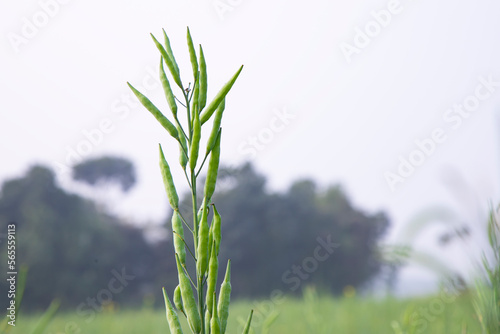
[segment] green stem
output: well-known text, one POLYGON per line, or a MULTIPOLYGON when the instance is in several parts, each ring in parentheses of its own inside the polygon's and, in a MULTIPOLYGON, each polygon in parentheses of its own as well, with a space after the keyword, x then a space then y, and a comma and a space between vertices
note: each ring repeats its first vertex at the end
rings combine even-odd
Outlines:
POLYGON ((202 169, 204 165, 204 163, 205 163, 208 156, 208 154, 206 154, 198 171, 196 174, 196 176, 197 178, 202 169))

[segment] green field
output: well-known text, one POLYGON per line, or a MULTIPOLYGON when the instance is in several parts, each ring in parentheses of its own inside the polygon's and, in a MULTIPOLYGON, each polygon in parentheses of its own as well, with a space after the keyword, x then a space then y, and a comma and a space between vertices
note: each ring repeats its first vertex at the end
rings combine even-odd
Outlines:
MULTIPOLYGON (((286 298, 274 304, 269 301, 235 301, 231 308, 228 334, 241 333, 241 326, 239 322, 247 318, 250 309, 255 309, 252 328, 255 334, 263 333, 264 316, 261 314, 280 313, 268 333, 339 333, 343 334, 356 333, 396 333, 393 328, 396 321, 403 330, 399 333, 431 333, 435 334, 456 333, 482 333, 472 308, 470 298, 466 296, 452 297, 443 295, 418 299, 401 300, 395 299, 386 299, 380 300, 356 297, 337 299, 329 297, 319 297, 314 293, 308 293, 304 299, 286 298), (413 320, 409 320, 412 313, 413 320), (410 321, 414 326, 409 326, 410 321)), ((81 317, 70 310, 60 311, 44 333, 51 334, 81 333, 132 334, 155 333, 169 333, 163 310, 144 309, 140 310, 116 310, 109 308, 96 314, 95 318, 89 321, 89 317, 81 317)), ((10 333, 29 333, 36 325, 39 316, 34 315, 24 316, 20 314, 15 328, 10 333)))

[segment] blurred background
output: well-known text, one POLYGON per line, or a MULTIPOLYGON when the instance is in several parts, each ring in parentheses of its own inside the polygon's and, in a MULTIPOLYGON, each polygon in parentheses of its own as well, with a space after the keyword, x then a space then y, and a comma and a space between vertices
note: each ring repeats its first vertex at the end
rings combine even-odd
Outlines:
MULTIPOLYGON (((165 27, 185 82, 189 80, 191 71, 185 37, 189 25, 195 44, 202 43, 208 67, 209 100, 243 63, 244 69, 226 101, 221 159, 223 168, 215 199, 223 216, 224 258, 233 258, 234 297, 267 297, 275 288, 294 296, 306 285, 314 285, 338 295, 357 291, 362 294, 412 296, 436 292, 443 276, 465 286, 477 275, 475 266, 487 242, 485 230, 489 208, 499 203, 500 76, 499 3, 491 0, 465 1, 287 1, 237 0, 133 1, 30 0, 0 3, 0 42, 1 178, 0 208, 2 273, 5 267, 6 224, 14 221, 18 226, 18 260, 29 267, 25 308, 45 308, 54 297, 60 297, 64 305, 74 308, 108 284, 111 277, 123 271, 135 277, 124 292, 112 297, 121 306, 161 303, 160 286, 175 287, 175 271, 169 221, 171 214, 158 167, 157 144, 162 143, 168 161, 177 161, 177 146, 127 89, 127 80, 140 89, 163 110, 168 110, 157 76, 159 55, 148 33, 160 36, 165 27), (307 275, 293 271, 327 239, 339 247, 307 275)), ((182 170, 175 165, 173 174, 181 194, 187 191, 182 170)))

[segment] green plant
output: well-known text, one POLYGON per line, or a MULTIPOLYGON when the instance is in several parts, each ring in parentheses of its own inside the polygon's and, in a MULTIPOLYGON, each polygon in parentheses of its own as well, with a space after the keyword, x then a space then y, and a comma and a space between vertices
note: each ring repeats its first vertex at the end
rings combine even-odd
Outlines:
POLYGON ((487 256, 483 256, 482 266, 486 274, 486 280, 476 282, 476 293, 474 302, 474 306, 484 334, 500 333, 500 223, 496 211, 491 209, 488 225, 488 235, 489 245, 492 249, 493 257, 492 261, 488 261, 487 256))
MULTIPOLYGON (((38 320, 35 327, 30 333, 33 334, 42 334, 48 326, 51 321, 54 317, 60 305, 60 301, 56 299, 52 302, 48 308, 44 313, 38 320)), ((26 283, 27 275, 28 270, 27 267, 21 267, 19 274, 17 278, 17 287, 18 291, 15 297, 15 309, 14 313, 16 317, 18 316, 21 303, 26 283)), ((6 316, 0 324, 0 334, 6 334, 16 325, 12 326, 8 323, 10 318, 6 316)))
POLYGON ((217 292, 215 287, 217 280, 219 250, 221 237, 220 217, 213 203, 213 219, 209 226, 208 221, 211 199, 215 189, 220 158, 221 120, 225 107, 225 98, 242 70, 243 65, 220 90, 207 106, 207 75, 205 58, 201 44, 197 56, 189 29, 187 31, 187 41, 193 75, 193 88, 183 86, 178 65, 173 54, 167 34, 163 30, 164 46, 152 35, 155 44, 161 54, 160 67, 160 77, 167 102, 172 113, 174 123, 168 119, 152 102, 129 83, 129 86, 140 101, 178 143, 180 154, 179 161, 191 191, 193 220, 190 226, 179 209, 179 200, 170 168, 160 144, 160 162, 161 172, 170 204, 173 210, 172 226, 179 284, 174 293, 175 310, 164 290, 167 317, 171 333, 183 333, 178 316, 177 311, 185 314, 192 333, 211 334, 225 333, 228 316, 231 288, 230 279, 230 261, 228 261, 225 278, 220 288, 217 303, 217 292), (207 141, 203 159, 199 159, 201 142, 202 127, 211 117, 215 114, 210 136, 207 141), (198 202, 197 180, 204 165, 209 157, 208 167, 201 206, 198 202), (182 103, 174 93, 164 69, 165 63, 183 99, 182 103), (196 270, 193 278, 187 269, 186 248, 193 259, 196 270), (186 108, 186 119, 184 123, 180 122, 177 111, 177 102, 186 108), (184 227, 192 234, 195 249, 191 250, 185 240, 184 227))

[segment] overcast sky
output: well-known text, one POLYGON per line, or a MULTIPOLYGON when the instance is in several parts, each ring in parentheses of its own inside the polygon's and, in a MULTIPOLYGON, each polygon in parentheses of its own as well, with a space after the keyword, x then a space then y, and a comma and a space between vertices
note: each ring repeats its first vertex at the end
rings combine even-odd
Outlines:
MULTIPOLYGON (((185 0, 181 1, 135 0, 86 1, 74 0, 30 0, 0 3, 0 101, 1 119, 0 126, 1 180, 21 175, 35 162, 54 167, 61 183, 69 185, 66 167, 80 158, 116 154, 133 160, 138 170, 139 184, 131 193, 114 201, 114 210, 131 220, 158 221, 167 214, 166 198, 158 169, 157 144, 162 142, 169 160, 177 160, 177 147, 146 110, 137 105, 126 85, 127 80, 141 89, 161 108, 167 110, 161 89, 156 80, 160 57, 148 33, 160 36, 162 27, 168 32, 185 83, 192 79, 185 39, 186 25, 190 27, 195 44, 202 43, 207 61, 210 99, 242 63, 245 67, 227 100, 223 124, 222 162, 232 166, 250 160, 269 178, 270 189, 283 190, 297 178, 313 178, 323 187, 340 182, 357 206, 369 212, 385 210, 396 227, 404 226, 415 214, 432 205, 441 205, 454 211, 461 221, 478 226, 485 217, 489 202, 497 203, 500 199, 499 185, 500 91, 499 2, 494 0, 440 1, 419 0, 345 1, 185 0)), ((462 247, 448 247, 449 258, 459 267, 465 255, 462 247)), ((179 188, 184 180, 179 168, 175 169, 179 188)), ((428 247, 433 240, 418 240, 428 247)), ((400 233, 397 227, 390 235, 400 233)))

